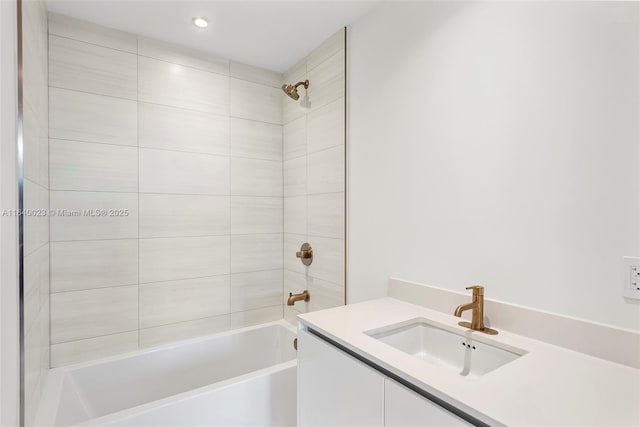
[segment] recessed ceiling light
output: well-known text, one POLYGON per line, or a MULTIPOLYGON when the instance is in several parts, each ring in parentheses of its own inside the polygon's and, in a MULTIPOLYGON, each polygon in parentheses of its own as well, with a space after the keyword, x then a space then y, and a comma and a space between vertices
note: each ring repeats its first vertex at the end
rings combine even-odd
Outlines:
POLYGON ((202 17, 196 17, 194 18, 193 19, 193 24, 198 27, 201 28, 206 28, 208 25, 208 20, 202 17))

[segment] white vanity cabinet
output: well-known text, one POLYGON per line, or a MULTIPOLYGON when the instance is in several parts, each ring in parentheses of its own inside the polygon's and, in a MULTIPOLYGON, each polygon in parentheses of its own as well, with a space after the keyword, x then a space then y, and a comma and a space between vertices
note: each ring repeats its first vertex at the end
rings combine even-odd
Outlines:
POLYGON ((298 427, 358 426, 375 427, 384 425, 384 375, 317 337, 299 328, 298 335, 298 427))
POLYGON ((470 424, 438 405, 402 385, 323 339, 302 328, 298 328, 298 427, 364 426, 369 427, 465 426, 470 424))
POLYGON ((392 427, 455 426, 469 426, 469 423, 431 401, 389 378, 385 378, 385 426, 392 427))

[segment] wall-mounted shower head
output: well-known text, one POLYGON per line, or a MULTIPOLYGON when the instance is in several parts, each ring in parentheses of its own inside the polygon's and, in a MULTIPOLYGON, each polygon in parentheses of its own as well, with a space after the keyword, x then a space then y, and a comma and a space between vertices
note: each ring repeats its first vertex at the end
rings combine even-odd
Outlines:
POLYGON ((299 100, 299 95, 297 90, 298 86, 299 86, 303 85, 305 89, 308 89, 309 85, 309 80, 305 80, 304 82, 302 81, 295 84, 296 85, 285 84, 282 86, 282 90, 291 98, 295 100, 299 100))

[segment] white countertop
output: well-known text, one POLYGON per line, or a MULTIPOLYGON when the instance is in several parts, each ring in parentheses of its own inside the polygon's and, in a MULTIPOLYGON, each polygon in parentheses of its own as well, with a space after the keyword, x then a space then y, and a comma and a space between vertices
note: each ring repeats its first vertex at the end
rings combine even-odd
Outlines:
POLYGON ((298 320, 329 338, 396 375, 487 423, 515 426, 527 425, 598 426, 640 425, 640 370, 611 362, 500 330, 498 335, 490 336, 458 326, 459 318, 391 298, 381 299, 300 315, 298 320), (452 371, 419 359, 368 336, 363 332, 416 318, 424 318, 454 328, 479 341, 518 348, 527 351, 525 355, 495 370, 478 377, 464 377, 452 371))

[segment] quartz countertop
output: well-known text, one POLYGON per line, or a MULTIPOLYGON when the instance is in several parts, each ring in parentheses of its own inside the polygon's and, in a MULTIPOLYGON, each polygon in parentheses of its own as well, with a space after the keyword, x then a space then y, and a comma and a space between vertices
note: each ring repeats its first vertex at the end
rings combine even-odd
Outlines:
POLYGON ((498 335, 491 336, 456 325, 459 318, 388 297, 301 315, 297 318, 304 324, 355 353, 429 393, 450 403, 467 413, 490 425, 583 426, 605 426, 640 425, 640 370, 501 330, 498 335), (523 350, 526 354, 490 372, 478 377, 463 376, 453 370, 419 359, 369 336, 364 332, 417 318, 422 318, 458 330, 466 337, 501 347, 513 347, 523 350))

